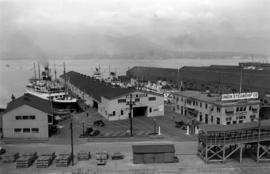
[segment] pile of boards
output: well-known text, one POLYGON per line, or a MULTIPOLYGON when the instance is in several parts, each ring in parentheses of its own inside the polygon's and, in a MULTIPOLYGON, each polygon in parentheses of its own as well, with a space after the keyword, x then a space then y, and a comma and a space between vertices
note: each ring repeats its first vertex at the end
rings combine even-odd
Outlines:
POLYGON ((30 153, 26 153, 22 155, 18 160, 17 158, 16 164, 16 168, 27 168, 33 164, 37 157, 37 153, 35 152, 28 152, 30 153))
POLYGON ((43 154, 38 157, 37 162, 36 164, 37 168, 46 168, 50 166, 52 162, 55 157, 55 153, 53 152, 54 153, 43 154))
POLYGON ((3 163, 12 163, 16 161, 19 157, 19 153, 17 152, 15 153, 7 154, 2 156, 2 159, 3 163))
POLYGON ((90 152, 80 151, 79 153, 78 151, 77 157, 78 161, 84 160, 88 160, 92 157, 91 156, 90 152))
POLYGON ((71 153, 66 153, 68 154, 59 154, 57 158, 56 159, 56 167, 67 167, 71 161, 72 157, 71 153))

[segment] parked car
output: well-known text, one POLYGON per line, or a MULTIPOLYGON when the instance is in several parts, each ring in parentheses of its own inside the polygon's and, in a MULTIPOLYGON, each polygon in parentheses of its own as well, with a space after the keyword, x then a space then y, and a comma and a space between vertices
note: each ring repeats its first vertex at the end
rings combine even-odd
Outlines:
POLYGON ((99 130, 95 130, 93 131, 88 135, 93 136, 97 136, 101 133, 100 132, 99 130))
POLYGON ((106 165, 106 160, 97 160, 97 165, 106 165))
POLYGON ((177 128, 181 128, 186 124, 182 121, 175 121, 175 127, 177 128))
POLYGON ((89 135, 95 130, 91 127, 88 127, 86 130, 85 134, 88 135, 89 135))
POLYGON ((6 151, 4 148, 0 147, 0 155, 5 153, 6 151))
POLYGON ((102 120, 98 120, 94 122, 94 125, 100 127, 106 126, 105 125, 105 124, 102 120))

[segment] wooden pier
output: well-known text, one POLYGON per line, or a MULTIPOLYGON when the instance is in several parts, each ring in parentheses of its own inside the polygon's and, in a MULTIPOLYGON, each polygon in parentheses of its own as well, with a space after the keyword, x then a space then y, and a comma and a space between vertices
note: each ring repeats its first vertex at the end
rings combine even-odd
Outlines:
POLYGON ((266 161, 270 161, 270 120, 263 120, 259 122, 244 123, 240 124, 228 125, 200 125, 200 131, 198 137, 198 154, 206 163, 211 162, 225 162, 229 158, 233 157, 237 159, 241 162, 243 157, 243 153, 247 154, 258 162, 266 161))

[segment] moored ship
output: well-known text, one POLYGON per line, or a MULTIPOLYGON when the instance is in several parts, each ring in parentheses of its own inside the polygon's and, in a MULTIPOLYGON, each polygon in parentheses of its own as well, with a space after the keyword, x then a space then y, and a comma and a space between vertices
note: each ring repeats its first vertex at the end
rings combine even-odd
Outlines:
MULTIPOLYGON (((53 80, 51 75, 51 71, 48 64, 44 67, 44 71, 41 74, 39 73, 38 79, 36 76, 35 65, 34 68, 34 78, 30 79, 30 83, 26 86, 26 93, 28 93, 36 96, 46 100, 50 100, 55 108, 60 109, 73 109, 77 104, 77 99, 72 97, 68 92, 65 86, 66 85, 61 84, 59 80, 57 80, 56 75, 56 70, 55 73, 55 79, 53 80)), ((65 66, 64 68, 64 74, 65 72, 65 66)))

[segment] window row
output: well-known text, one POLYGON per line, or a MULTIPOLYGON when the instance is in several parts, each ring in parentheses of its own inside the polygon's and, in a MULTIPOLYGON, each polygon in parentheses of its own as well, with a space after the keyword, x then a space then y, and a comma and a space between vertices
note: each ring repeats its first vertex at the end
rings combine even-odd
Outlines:
POLYGON ((31 133, 29 132, 35 133, 39 133, 39 128, 30 128, 32 129, 28 128, 14 128, 14 132, 17 133, 31 133))
POLYGON ((15 116, 15 119, 18 120, 35 120, 36 119, 35 115, 24 115, 22 116, 15 116))

